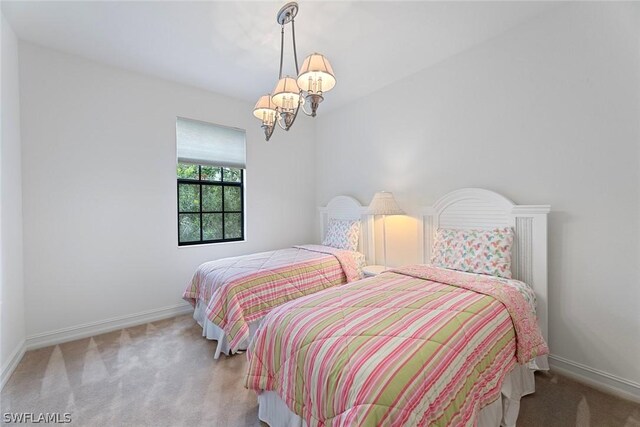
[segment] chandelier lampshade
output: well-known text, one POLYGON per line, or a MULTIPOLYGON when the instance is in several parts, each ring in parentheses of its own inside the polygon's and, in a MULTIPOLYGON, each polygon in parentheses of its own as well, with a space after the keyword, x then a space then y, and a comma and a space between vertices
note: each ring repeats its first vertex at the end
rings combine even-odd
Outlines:
POLYGON ((275 122, 276 118, 277 110, 275 104, 272 102, 270 93, 260 97, 254 108, 253 112, 254 116, 262 121, 263 125, 271 125, 275 122))
POLYGON ((289 76, 285 76, 280 79, 273 91, 272 101, 276 106, 285 110, 292 110, 298 107, 300 99, 300 90, 294 78, 289 76))
POLYGON ((324 55, 317 53, 313 53, 306 58, 303 63, 298 76, 297 83, 301 90, 307 92, 321 94, 330 90, 335 86, 336 82, 335 76, 332 68, 328 60, 324 55))

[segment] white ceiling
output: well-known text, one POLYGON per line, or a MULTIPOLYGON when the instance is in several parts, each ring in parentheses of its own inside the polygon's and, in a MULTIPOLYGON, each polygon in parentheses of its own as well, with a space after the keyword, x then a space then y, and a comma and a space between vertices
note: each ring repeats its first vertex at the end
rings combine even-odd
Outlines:
MULTIPOLYGON (((157 76, 254 102, 262 94, 271 91, 277 79, 279 56, 279 27, 274 17, 284 2, 56 2, 3 1, 1 10, 21 39, 116 66, 157 76)), ((322 109, 331 108, 365 95, 491 38, 555 7, 560 3, 536 2, 399 2, 301 1, 296 24, 299 61, 314 51, 324 53, 332 63, 339 83, 327 96, 322 109)), ((285 58, 285 73, 294 74, 293 63, 290 55, 285 58)))

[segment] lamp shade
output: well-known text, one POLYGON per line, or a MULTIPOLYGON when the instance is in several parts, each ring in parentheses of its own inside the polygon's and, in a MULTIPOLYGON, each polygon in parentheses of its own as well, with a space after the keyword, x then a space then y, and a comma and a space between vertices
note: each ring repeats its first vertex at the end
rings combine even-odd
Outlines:
POLYGON ((289 76, 285 76, 279 80, 273 91, 272 101, 276 106, 286 110, 292 110, 298 107, 300 96, 300 90, 295 79, 289 76))
POLYGON ((275 104, 272 102, 270 93, 260 97, 254 108, 253 113, 255 117, 261 120, 263 124, 271 125, 275 120, 275 116, 277 112, 275 104))
POLYGON ((335 76, 332 68, 328 60, 324 55, 317 53, 313 53, 306 58, 303 63, 298 76, 297 83, 301 90, 313 93, 321 93, 329 91, 335 86, 336 82, 335 76))
POLYGON ((393 196, 390 192, 383 191, 375 193, 375 194, 368 208, 367 213, 373 215, 403 215, 404 211, 399 207, 393 196))

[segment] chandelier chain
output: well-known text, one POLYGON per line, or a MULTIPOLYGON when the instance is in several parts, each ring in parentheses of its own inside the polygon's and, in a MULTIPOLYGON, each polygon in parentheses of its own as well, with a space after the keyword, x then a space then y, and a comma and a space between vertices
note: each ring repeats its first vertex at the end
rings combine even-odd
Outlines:
POLYGON ((279 75, 278 79, 282 78, 283 63, 284 43, 284 34, 285 28, 284 30, 284 25, 285 24, 281 25, 281 37, 280 56, 280 60, 279 75))
POLYGON ((292 35, 292 39, 294 56, 296 75, 300 74, 299 73, 299 72, 296 43, 295 32, 295 19, 292 19, 291 21, 292 35))

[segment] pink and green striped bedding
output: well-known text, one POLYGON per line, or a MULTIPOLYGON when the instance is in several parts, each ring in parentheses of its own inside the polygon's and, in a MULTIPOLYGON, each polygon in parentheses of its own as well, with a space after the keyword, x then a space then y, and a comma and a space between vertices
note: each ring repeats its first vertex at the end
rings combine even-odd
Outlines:
POLYGON ((518 289, 510 285, 508 280, 468 274, 421 265, 407 267, 301 298, 275 309, 264 319, 249 348, 246 386, 258 392, 265 390, 276 392, 292 411, 304 419, 309 426, 458 426, 473 425, 480 409, 498 398, 504 377, 516 363, 524 363, 548 350, 529 305, 518 289))
POLYGON ((304 245, 291 248, 214 261, 203 264, 198 268, 182 296, 195 307, 198 301, 207 306, 205 312, 208 319, 225 331, 231 350, 236 351, 241 343, 249 337, 249 324, 263 317, 273 308, 291 300, 358 279, 362 277, 363 255, 357 252, 343 250, 317 245, 304 245))

